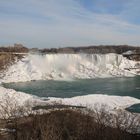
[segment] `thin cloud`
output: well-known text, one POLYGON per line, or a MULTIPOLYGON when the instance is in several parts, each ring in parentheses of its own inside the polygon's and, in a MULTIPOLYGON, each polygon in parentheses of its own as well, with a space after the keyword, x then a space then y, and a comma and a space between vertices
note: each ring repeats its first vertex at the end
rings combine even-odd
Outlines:
MULTIPOLYGON (((140 45, 140 39, 139 41, 140 35, 140 28, 139 24, 136 24, 124 18, 123 20, 123 14, 125 17, 126 10, 122 10, 122 14, 115 15, 110 13, 99 13, 91 11, 87 8, 82 5, 81 2, 74 0, 42 0, 23 0, 25 1, 14 0, 10 2, 6 0, 4 2, 0 0, 0 7, 5 7, 0 10, 0 32, 1 44, 11 44, 16 42, 20 42, 30 47, 51 47, 74 46, 96 44, 121 44, 140 45), (7 11, 6 8, 10 8, 7 11)), ((128 7, 133 4, 126 4, 127 8, 128 7)))

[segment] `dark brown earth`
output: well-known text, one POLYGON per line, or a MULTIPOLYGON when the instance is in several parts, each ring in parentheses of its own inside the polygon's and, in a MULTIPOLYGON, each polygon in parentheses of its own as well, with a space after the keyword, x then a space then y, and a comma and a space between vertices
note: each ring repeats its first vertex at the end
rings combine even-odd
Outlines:
POLYGON ((7 131, 0 133, 0 140, 138 140, 140 139, 140 135, 136 134, 131 134, 127 132, 125 131, 127 130, 121 130, 120 127, 114 128, 112 128, 103 124, 101 120, 103 119, 101 117, 99 120, 95 121, 94 116, 92 118, 90 115, 86 115, 78 111, 70 110, 57 110, 46 114, 38 115, 32 115, 30 116, 17 119, 14 119, 14 122, 10 121, 12 122, 7 123, 6 127, 8 131, 7 131), (16 130, 17 131, 12 131, 12 130, 16 130))

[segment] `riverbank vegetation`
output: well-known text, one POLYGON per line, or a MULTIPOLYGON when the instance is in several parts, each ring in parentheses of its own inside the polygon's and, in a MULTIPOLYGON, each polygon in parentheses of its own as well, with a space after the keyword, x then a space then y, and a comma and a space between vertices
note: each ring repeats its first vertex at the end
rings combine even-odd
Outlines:
POLYGON ((106 111, 104 106, 102 106, 99 111, 96 107, 94 111, 92 110, 80 108, 65 108, 57 109, 43 110, 31 111, 27 105, 26 108, 20 107, 14 102, 6 100, 8 101, 4 102, 8 105, 6 107, 4 104, 0 106, 1 108, 0 113, 4 115, 2 117, 0 120, 0 140, 140 140, 140 135, 137 130, 140 128, 140 119, 137 115, 128 113, 124 111, 118 110, 118 114, 112 114, 106 111))

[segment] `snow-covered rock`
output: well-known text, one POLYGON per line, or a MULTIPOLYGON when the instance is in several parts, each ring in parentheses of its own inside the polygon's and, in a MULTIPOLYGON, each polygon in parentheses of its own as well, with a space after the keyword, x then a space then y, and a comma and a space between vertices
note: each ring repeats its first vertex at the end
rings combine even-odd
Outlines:
POLYGON ((55 103, 67 105, 79 106, 86 107, 90 109, 95 109, 93 108, 98 107, 99 109, 104 105, 106 108, 107 106, 108 111, 119 109, 123 109, 123 110, 127 107, 132 106, 130 105, 140 103, 140 100, 132 97, 125 96, 121 97, 123 96, 112 96, 100 94, 90 94, 92 95, 87 95, 74 97, 70 98, 59 98, 49 97, 50 100, 48 101, 51 105, 51 103, 55 103))

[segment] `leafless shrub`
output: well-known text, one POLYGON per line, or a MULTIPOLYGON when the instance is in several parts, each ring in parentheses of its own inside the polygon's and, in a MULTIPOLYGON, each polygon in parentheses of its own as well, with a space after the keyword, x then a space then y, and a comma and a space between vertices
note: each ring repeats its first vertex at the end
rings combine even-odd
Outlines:
POLYGON ((3 129, 6 133, 6 131, 10 133, 14 136, 14 140, 18 140, 18 131, 20 131, 18 127, 20 118, 29 116, 29 115, 31 112, 31 108, 28 103, 25 106, 21 105, 19 105, 19 103, 15 98, 15 96, 12 96, 8 94, 6 94, 0 101, 0 119, 2 123, 0 123, 0 126, 2 126, 5 128, 3 129), (4 125, 1 124, 3 123, 4 125))
POLYGON ((95 140, 127 140, 134 140, 132 139, 138 140, 140 137, 136 133, 136 129, 138 129, 140 125, 140 119, 137 115, 126 112, 119 110, 117 114, 110 113, 106 105, 101 105, 100 107, 96 105, 93 110, 87 109, 63 109, 59 110, 59 109, 53 111, 53 109, 49 113, 39 114, 33 113, 28 110, 29 104, 27 104, 26 109, 18 104, 12 97, 6 97, 1 103, 0 108, 1 108, 0 112, 3 118, 6 122, 5 128, 11 130, 15 130, 11 134, 8 140, 95 140), (133 134, 129 133, 131 129, 133 130, 133 134))

